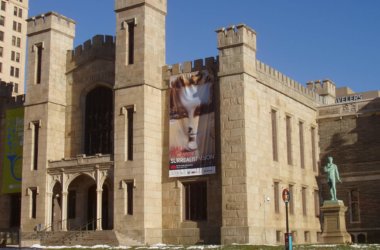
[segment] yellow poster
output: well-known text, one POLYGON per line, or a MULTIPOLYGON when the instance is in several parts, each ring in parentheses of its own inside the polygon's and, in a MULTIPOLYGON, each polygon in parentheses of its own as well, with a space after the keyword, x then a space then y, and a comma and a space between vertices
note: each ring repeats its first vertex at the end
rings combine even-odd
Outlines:
POLYGON ((2 182, 1 193, 14 193, 21 192, 21 184, 22 164, 23 142, 24 113, 24 108, 23 107, 19 108, 6 110, 5 125, 5 141, 3 158, 2 175, 2 182))

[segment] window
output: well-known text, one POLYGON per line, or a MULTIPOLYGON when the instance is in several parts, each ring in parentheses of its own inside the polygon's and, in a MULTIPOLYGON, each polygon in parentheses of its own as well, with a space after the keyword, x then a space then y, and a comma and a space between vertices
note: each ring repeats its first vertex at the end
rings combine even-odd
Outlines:
POLYGON ((3 57, 3 53, 4 49, 3 47, 0 47, 0 57, 3 57))
POLYGON ((127 195, 126 199, 127 203, 126 210, 128 211, 126 211, 128 215, 133 215, 133 189, 134 187, 133 182, 128 182, 127 184, 126 182, 126 187, 127 195))
POLYGON ((291 165, 293 164, 292 151, 292 135, 291 137, 292 131, 291 122, 291 118, 290 116, 286 116, 286 133, 287 151, 287 161, 289 165, 291 165))
POLYGON ((84 150, 86 155, 94 155, 99 153, 104 154, 111 154, 113 150, 113 93, 112 89, 105 87, 97 87, 89 92, 86 97, 85 106, 85 136, 84 140, 85 144, 84 150))
POLYGON ((22 18, 23 14, 23 12, 21 8, 19 8, 18 13, 18 17, 22 18))
POLYGON ((39 141, 39 137, 40 121, 33 121, 31 124, 33 132, 32 137, 32 147, 33 145, 32 153, 33 155, 32 160, 33 158, 32 165, 32 170, 37 170, 38 168, 38 151, 39 141))
POLYGON ((127 134, 127 159, 129 160, 133 160, 133 118, 134 108, 133 106, 127 108, 127 120, 128 118, 127 127, 128 125, 127 134))
POLYGON ((4 41, 4 32, 2 31, 0 31, 0 41, 4 41))
POLYGON ((307 192, 306 194, 307 190, 306 187, 302 187, 302 192, 301 190, 302 196, 302 203, 303 215, 306 216, 307 214, 307 192))
POLYGON ((15 77, 18 78, 19 78, 19 68, 16 67, 15 70, 15 77))
POLYGON ((14 14, 13 12, 14 16, 17 16, 18 13, 18 9, 15 5, 14 10, 14 14))
POLYGON ((68 219, 74 219, 76 216, 76 191, 74 190, 69 190, 68 193, 68 219))
POLYGON ((360 217, 359 198, 359 191, 356 189, 352 189, 354 190, 351 190, 349 195, 350 215, 350 219, 351 223, 360 222, 360 217))
POLYGON ((12 51, 11 54, 11 60, 16 62, 20 62, 20 53, 18 52, 12 51))
POLYGON ((304 242, 310 242, 310 232, 309 231, 305 231, 304 234, 304 242))
POLYGON ((5 25, 5 16, 2 16, 1 14, 0 19, 0 25, 3 26, 5 25))
POLYGON ((13 30, 16 31, 21 32, 21 28, 22 24, 15 21, 13 21, 13 30))
POLYGON ((299 136, 300 152, 300 164, 302 169, 306 168, 305 167, 305 162, 304 145, 304 126, 303 122, 300 121, 299 124, 299 136))
POLYGON ((312 158, 313 171, 316 172, 317 170, 317 165, 316 152, 316 148, 315 131, 316 131, 315 127, 311 127, 311 138, 312 158))
POLYGON ((276 241, 277 243, 282 242, 282 231, 277 230, 276 233, 276 241))
POLYGON ((14 93, 18 93, 18 84, 16 83, 14 83, 14 93))
POLYGON ((0 62, 0 72, 2 72, 2 62, 0 62))
POLYGON ((14 36, 12 36, 12 45, 15 46, 16 46, 16 37, 14 36))
POLYGON ((274 161, 278 161, 278 145, 277 128, 277 114, 276 110, 271 110, 271 114, 272 132, 272 147, 273 159, 274 161))
POLYGON ((17 23, 17 31, 20 32, 21 32, 22 28, 22 24, 21 23, 17 23))
POLYGON ((17 41, 16 45, 17 47, 21 47, 21 38, 17 37, 17 41))
POLYGON ((274 203, 275 213, 279 213, 280 212, 279 203, 279 182, 274 182, 274 203))
POLYGON ((134 21, 132 22, 128 22, 128 62, 129 64, 133 64, 134 62, 134 31, 135 23, 134 21))
POLYGON ((15 76, 15 69, 12 65, 10 68, 10 76, 15 76))
POLYGON ((36 76, 36 84, 40 84, 41 83, 42 65, 42 60, 43 44, 41 43, 35 45, 36 53, 36 72, 35 70, 36 76))
POLYGON ((36 219, 37 207, 37 188, 29 188, 30 202, 30 218, 36 219))
POLYGON ((13 30, 16 31, 17 31, 17 22, 15 21, 13 21, 13 30))
POLYGON ((320 216, 320 207, 319 196, 319 192, 318 190, 314 190, 314 198, 315 212, 315 216, 318 217, 320 216))
POLYGON ((295 198, 294 193, 295 195, 294 190, 294 185, 290 184, 289 187, 290 198, 289 203, 289 211, 290 215, 294 215, 294 202, 295 198))
POLYGON ((207 182, 192 182, 190 183, 184 183, 185 201, 185 220, 198 221, 202 221, 207 220, 207 182))
POLYGON ((6 11, 6 2, 5 1, 1 1, 1 9, 2 11, 6 11))

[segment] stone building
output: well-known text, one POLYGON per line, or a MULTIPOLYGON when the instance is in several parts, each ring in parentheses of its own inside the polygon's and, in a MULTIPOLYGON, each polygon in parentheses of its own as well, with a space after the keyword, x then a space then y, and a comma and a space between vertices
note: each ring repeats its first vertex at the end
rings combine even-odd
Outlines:
POLYGON ((244 24, 217 30, 219 56, 173 65, 165 65, 165 34, 166 0, 115 0, 116 26, 116 37, 97 35, 74 49, 75 21, 53 12, 28 19, 28 59, 27 94, 25 102, 22 181, 21 236, 23 246, 38 241, 44 244, 94 244, 89 238, 72 239, 78 230, 91 229, 99 242, 113 244, 150 244, 159 242, 175 244, 215 243, 282 244, 285 230, 285 205, 281 198, 282 189, 288 188, 291 194, 289 205, 289 223, 296 243, 319 242, 320 224, 320 188, 316 179, 320 174, 320 154, 325 158, 326 146, 319 147, 320 129, 324 121, 320 111, 334 105, 336 95, 335 84, 328 80, 321 83, 310 83, 305 87, 256 59, 256 32, 244 24))

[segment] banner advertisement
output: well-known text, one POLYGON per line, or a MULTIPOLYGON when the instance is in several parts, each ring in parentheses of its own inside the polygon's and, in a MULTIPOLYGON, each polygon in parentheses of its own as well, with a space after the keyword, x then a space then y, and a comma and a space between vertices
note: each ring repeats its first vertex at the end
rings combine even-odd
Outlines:
POLYGON ((204 175, 212 174, 216 173, 215 150, 215 116, 213 94, 214 76, 205 70, 191 73, 177 75, 170 78, 170 123, 169 127, 170 131, 169 154, 170 154, 169 173, 169 177, 178 177, 204 175))
POLYGON ((21 192, 22 159, 23 147, 23 139, 24 117, 24 108, 23 107, 19 108, 6 110, 5 125, 5 140, 2 171, 2 184, 1 191, 3 194, 8 193, 14 193, 21 192))

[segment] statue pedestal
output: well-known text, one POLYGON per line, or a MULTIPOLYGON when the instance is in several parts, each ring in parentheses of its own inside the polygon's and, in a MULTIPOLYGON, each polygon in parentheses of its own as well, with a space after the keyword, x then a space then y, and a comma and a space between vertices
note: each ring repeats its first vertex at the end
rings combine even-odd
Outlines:
POLYGON ((322 238, 324 243, 335 244, 341 244, 352 243, 351 237, 348 233, 346 229, 345 218, 345 213, 347 210, 347 208, 341 200, 336 201, 325 201, 320 209, 323 213, 324 217, 323 229, 322 238))

